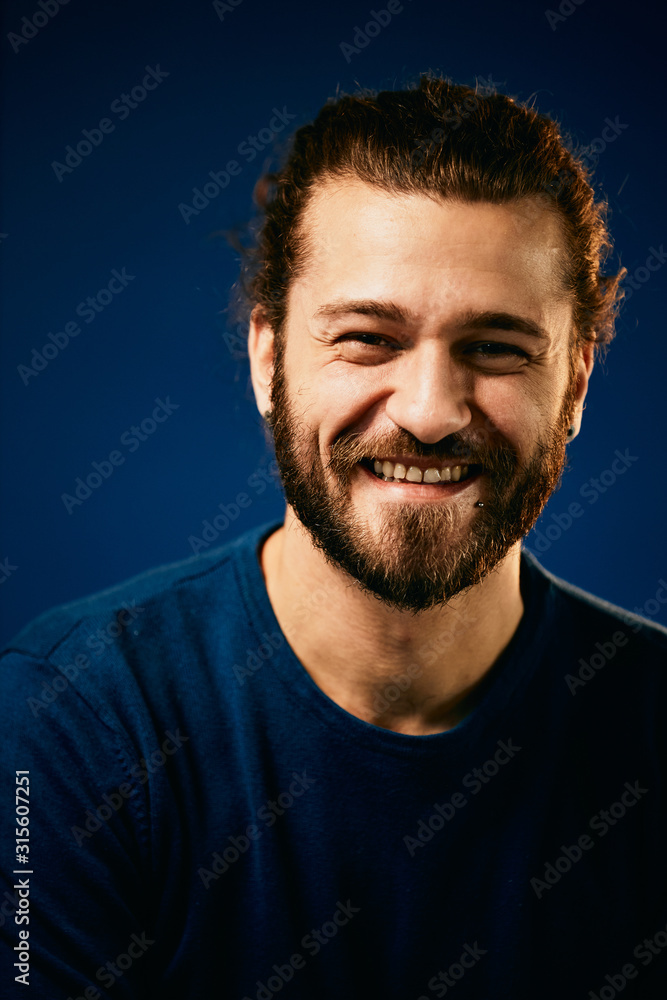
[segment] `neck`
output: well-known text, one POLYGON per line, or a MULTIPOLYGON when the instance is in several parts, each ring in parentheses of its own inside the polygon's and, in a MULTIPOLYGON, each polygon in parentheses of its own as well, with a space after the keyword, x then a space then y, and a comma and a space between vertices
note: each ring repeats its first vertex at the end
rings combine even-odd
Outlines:
POLYGON ((483 681, 517 629, 524 610, 520 589, 520 542, 483 581, 445 604, 416 615, 387 607, 325 559, 288 505, 284 525, 269 537, 261 549, 260 560, 270 601, 279 624, 298 659, 321 690, 346 711, 367 722, 405 734, 424 735, 445 731, 456 725, 472 710, 484 691, 483 681))

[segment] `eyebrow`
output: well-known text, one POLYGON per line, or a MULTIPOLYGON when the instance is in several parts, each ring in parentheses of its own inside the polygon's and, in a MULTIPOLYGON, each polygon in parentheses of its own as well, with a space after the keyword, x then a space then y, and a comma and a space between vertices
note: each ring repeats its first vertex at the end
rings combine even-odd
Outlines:
MULTIPOLYGON (((350 315, 361 315, 405 325, 416 325, 417 319, 414 313, 401 307, 394 303, 368 299, 359 300, 341 300, 319 307, 312 318, 340 318, 350 315)), ((492 329, 518 332, 543 340, 549 340, 549 335, 545 329, 533 321, 515 314, 502 311, 481 311, 467 310, 457 316, 457 326, 465 332, 473 332, 477 330, 492 329)))
POLYGON ((484 329, 492 329, 508 331, 514 331, 543 340, 549 340, 549 335, 543 327, 531 320, 512 313, 491 311, 482 312, 466 311, 460 319, 460 324, 464 330, 469 331, 484 329))
POLYGON ((407 325, 415 323, 416 318, 412 312, 404 309, 393 303, 387 303, 377 300, 365 299, 361 300, 339 300, 319 308, 314 314, 314 318, 340 318, 347 315, 362 315, 407 325))

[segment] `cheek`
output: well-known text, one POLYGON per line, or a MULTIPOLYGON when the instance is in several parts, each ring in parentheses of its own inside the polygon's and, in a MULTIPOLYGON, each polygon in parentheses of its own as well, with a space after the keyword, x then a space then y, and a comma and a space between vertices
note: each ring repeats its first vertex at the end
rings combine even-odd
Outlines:
POLYGON ((376 404, 386 396, 386 389, 378 369, 362 368, 336 371, 336 366, 332 363, 320 372, 303 394, 302 401, 306 414, 311 413, 311 420, 319 423, 321 440, 325 443, 332 440, 347 427, 354 426, 355 431, 362 431, 374 420, 376 404))
MULTIPOLYGON (((355 369, 332 361, 309 378, 302 376, 292 397, 301 415, 319 438, 321 446, 325 450, 345 429, 354 428, 355 432, 362 433, 378 423, 378 408, 386 401, 390 386, 380 367, 359 367, 355 369)), ((481 428, 492 436, 500 435, 521 447, 529 445, 545 426, 554 421, 559 412, 567 379, 565 373, 546 368, 519 376, 479 377, 469 386, 474 428, 481 428)))
POLYGON ((475 383, 472 399, 473 409, 473 429, 481 428, 489 437, 500 436, 512 443, 520 446, 533 437, 545 419, 545 412, 534 379, 527 374, 518 376, 478 378, 475 383))

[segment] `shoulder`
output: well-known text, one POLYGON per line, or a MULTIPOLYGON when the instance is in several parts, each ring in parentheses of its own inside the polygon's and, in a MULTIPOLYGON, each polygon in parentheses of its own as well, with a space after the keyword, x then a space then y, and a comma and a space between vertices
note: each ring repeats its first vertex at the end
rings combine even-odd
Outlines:
POLYGON ((0 653, 1 658, 13 653, 39 659, 48 659, 76 634, 90 652, 99 653, 125 632, 135 635, 167 618, 173 619, 174 613, 206 612, 206 603, 223 589, 230 609, 233 602, 229 587, 235 564, 255 558, 259 541, 279 525, 267 523, 252 528, 224 545, 203 554, 149 569, 106 589, 54 607, 36 617, 17 633, 0 653))
MULTIPOLYGON (((135 733, 151 731, 156 721, 172 717, 174 702, 197 700, 199 689, 205 689, 213 670, 227 678, 229 671, 222 668, 243 647, 250 627, 246 588, 253 585, 250 563, 257 560, 257 546, 276 526, 263 523, 213 551, 143 572, 106 590, 53 608, 31 621, 0 653, 0 688, 5 705, 33 720, 57 715, 62 720, 71 713, 89 713, 116 732, 132 729, 135 733)), ((253 580, 262 579, 259 565, 253 580)))
MULTIPOLYGON (((601 661, 608 662, 614 659, 625 664, 629 661, 640 670, 633 676, 638 679, 639 673, 655 673, 663 679, 667 678, 667 628, 657 622, 601 598, 557 576, 543 567, 532 553, 523 548, 522 556, 533 583, 542 590, 545 611, 544 618, 554 650, 575 653, 586 661, 595 660, 595 667, 601 661)), ((667 588, 665 588, 665 602, 667 605, 667 588)))

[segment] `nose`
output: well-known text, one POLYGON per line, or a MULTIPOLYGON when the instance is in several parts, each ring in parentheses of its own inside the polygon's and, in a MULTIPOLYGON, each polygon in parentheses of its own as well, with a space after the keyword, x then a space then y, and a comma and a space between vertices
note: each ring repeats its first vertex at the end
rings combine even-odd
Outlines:
POLYGON ((407 431, 424 443, 435 443, 447 436, 460 431, 471 423, 472 415, 470 403, 472 392, 470 374, 452 359, 448 346, 442 342, 428 341, 405 352, 395 367, 395 374, 384 410, 393 422, 407 431))

